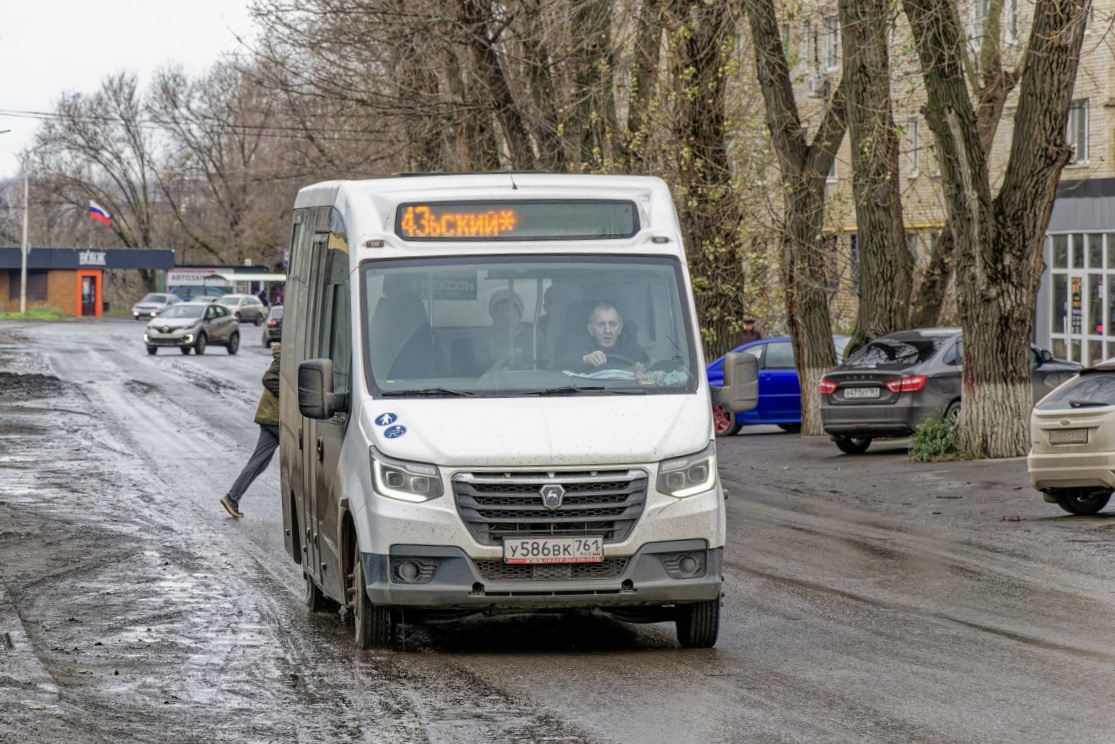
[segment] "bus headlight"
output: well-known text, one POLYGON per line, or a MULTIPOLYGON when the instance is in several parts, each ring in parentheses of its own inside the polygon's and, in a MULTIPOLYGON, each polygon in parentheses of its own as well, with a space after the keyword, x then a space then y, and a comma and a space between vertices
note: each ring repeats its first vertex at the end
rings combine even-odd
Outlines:
POLYGON ((403 461, 387 457, 372 447, 370 451, 371 464, 374 486, 377 493, 389 497, 411 502, 423 502, 440 497, 443 493, 441 478, 437 467, 429 464, 403 461))
POLYGON ((656 486, 658 492, 678 498, 683 498, 714 489, 717 475, 717 467, 715 443, 711 444, 700 452, 687 456, 666 460, 660 463, 656 486))

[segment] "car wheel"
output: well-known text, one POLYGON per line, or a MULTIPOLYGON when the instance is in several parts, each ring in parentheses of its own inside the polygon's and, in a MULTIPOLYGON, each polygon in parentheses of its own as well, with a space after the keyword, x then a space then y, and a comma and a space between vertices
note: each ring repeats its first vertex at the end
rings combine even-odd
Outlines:
POLYGON ((847 454, 862 454, 867 450, 871 443, 872 439, 867 437, 836 437, 834 441, 839 450, 847 454))
POLYGON ((721 406, 714 404, 713 409, 714 426, 715 434, 717 437, 734 435, 739 431, 740 426, 736 420, 734 415, 721 406))
POLYGON ((151 355, 156 355, 157 353, 157 347, 148 345, 146 348, 148 354, 151 355))
POLYGON ((944 420, 949 423, 955 425, 961 413, 961 401, 958 400, 951 403, 947 408, 944 416, 944 420))
POLYGON ((309 608, 311 612, 336 612, 339 608, 339 603, 327 597, 318 586, 314 583, 313 579, 308 573, 304 573, 305 590, 304 597, 304 604, 309 608))
POLYGON ((257 315, 254 319, 254 323, 257 327, 261 325, 263 321, 263 317, 261 315, 257 315))
POLYGON ((1065 511, 1075 515, 1092 515, 1097 513, 1106 506, 1112 494, 1112 490, 1100 489, 1079 488, 1059 490, 1053 494, 1059 506, 1065 511))
POLYGON ((714 646, 718 637, 720 609, 720 599, 679 606, 675 623, 678 642, 684 648, 710 648, 714 646))
POLYGON ((180 350, 183 355, 189 355, 192 347, 186 346, 181 346, 180 350))
POLYGON ((271 344, 272 343, 268 333, 265 331, 263 335, 262 342, 266 348, 270 348, 271 344))
POLYGON ((354 557, 354 569, 352 575, 352 612, 354 623, 354 638, 356 646, 361 649, 374 648, 388 648, 392 644, 395 626, 394 616, 390 608, 377 605, 371 602, 368 596, 362 561, 358 549, 354 557))
POLYGON ((236 312, 235 311, 234 316, 238 323, 242 321, 242 317, 240 312, 236 312))
POLYGON ((227 345, 227 350, 229 355, 235 355, 238 351, 240 340, 240 334, 234 332, 231 336, 227 345))
POLYGON ((197 355, 203 355, 207 346, 207 337, 205 333, 200 333, 195 343, 194 349, 197 355))
POLYGON ((800 433, 801 429, 801 423, 793 424, 788 424, 778 424, 777 426, 786 432, 791 433, 800 433))

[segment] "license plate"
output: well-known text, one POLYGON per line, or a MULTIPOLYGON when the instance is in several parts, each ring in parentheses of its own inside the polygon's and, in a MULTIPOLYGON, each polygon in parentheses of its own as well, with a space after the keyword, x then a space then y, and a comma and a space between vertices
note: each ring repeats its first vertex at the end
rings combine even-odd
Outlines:
POLYGON ((880 394, 879 388, 875 387, 849 387, 844 389, 844 399, 855 399, 878 398, 880 394))
POLYGON ((1072 429, 1063 429, 1049 430, 1049 440, 1050 444, 1082 444, 1088 442, 1088 429, 1084 428, 1074 428, 1072 429))
POLYGON ((582 537, 552 538, 505 538, 503 545, 504 562, 510 564, 584 563, 603 562, 603 538, 599 536, 582 537))

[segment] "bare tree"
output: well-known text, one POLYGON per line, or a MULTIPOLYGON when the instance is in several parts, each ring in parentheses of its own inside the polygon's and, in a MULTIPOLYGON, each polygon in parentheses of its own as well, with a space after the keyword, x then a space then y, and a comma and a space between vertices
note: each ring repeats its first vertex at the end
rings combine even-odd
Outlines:
POLYGON ((727 136, 727 71, 731 65, 737 22, 727 4, 680 1, 672 3, 671 63, 669 67, 676 102, 669 174, 678 202, 679 218, 685 239, 703 337, 709 356, 717 356, 733 348, 744 308, 742 213, 729 157, 727 136))
POLYGON ((285 153, 282 121, 275 111, 277 102, 228 63, 218 63, 203 77, 190 81, 181 70, 165 70, 156 75, 147 108, 152 120, 158 123, 167 140, 167 162, 160 170, 158 183, 164 199, 188 243, 183 240, 179 260, 188 264, 187 251, 194 262, 241 262, 246 259, 273 265, 281 256, 277 218, 285 209, 276 210, 275 197, 282 193, 291 202, 296 188, 280 158, 285 153))
MULTIPOLYGON (((1007 69, 1004 65, 1002 44, 1001 21, 1005 0, 989 0, 983 32, 979 39, 978 60, 973 60, 965 51, 964 68, 976 101, 976 116, 980 142, 985 151, 989 153, 1008 97, 1017 84, 1020 74, 1020 69, 1007 69)), ((911 326, 916 327, 927 327, 939 324, 946 294, 954 274, 956 242, 953 235, 951 223, 946 222, 931 250, 928 266, 921 284, 915 292, 911 310, 911 326)))
POLYGON ((928 96, 924 112, 937 144, 950 222, 957 247, 958 308, 965 339, 963 373, 964 410, 959 421, 961 446, 977 455, 999 457, 1023 455, 1028 449, 1027 413, 1031 404, 1029 354, 1044 237, 1061 171, 1072 155, 1065 141, 1065 129, 1090 0, 1046 0, 1034 5, 1034 16, 1021 77, 1018 109, 1007 172, 998 194, 993 197, 988 166, 988 151, 981 138, 980 118, 969 96, 963 55, 964 39, 956 6, 949 0, 903 0, 903 7, 911 23, 928 96))
POLYGON ((812 142, 807 142, 794 96, 793 85, 772 0, 746 0, 758 79, 766 106, 766 119, 781 171, 785 204, 785 223, 781 249, 781 275, 787 323, 792 340, 802 393, 802 434, 821 434, 823 429, 820 418, 818 385, 823 374, 837 365, 825 286, 826 252, 822 246, 826 179, 845 131, 845 104, 843 83, 834 91, 812 142))
POLYGON ((848 129, 851 142, 860 280, 859 307, 855 328, 846 350, 849 354, 876 337, 907 328, 913 268, 912 257, 906 245, 899 184, 898 156, 899 148, 890 95, 890 74, 887 44, 888 29, 893 28, 889 0, 839 0, 839 9, 843 54, 843 84, 847 100, 848 129))
MULTIPOLYGON (((121 73, 105 79, 99 91, 89 95, 65 94, 58 103, 55 117, 46 121, 36 138, 37 171, 53 183, 53 199, 83 215, 90 199, 96 200, 114 215, 110 228, 120 245, 127 247, 159 247, 160 216, 156 169, 156 152, 153 131, 144 118, 135 74, 121 73)), ((155 271, 145 271, 142 276, 148 289, 155 288, 155 271)))

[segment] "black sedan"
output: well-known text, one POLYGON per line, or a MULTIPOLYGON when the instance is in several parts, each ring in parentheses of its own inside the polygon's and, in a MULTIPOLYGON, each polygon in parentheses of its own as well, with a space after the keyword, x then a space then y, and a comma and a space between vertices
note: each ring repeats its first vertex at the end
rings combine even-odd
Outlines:
POLYGON ((268 316, 263 326, 262 335, 262 344, 269 348, 273 342, 281 342, 283 313, 283 305, 272 305, 269 310, 268 316))
MULTIPOLYGON (((960 328, 906 330, 878 338, 856 352, 840 366, 824 375, 820 383, 822 420, 824 429, 844 453, 857 454, 866 451, 873 438, 910 436, 923 423, 932 417, 957 418, 961 408, 961 376, 962 342, 960 328)), ((1049 352, 1031 347, 1033 398, 1035 402, 1078 373, 1082 365, 1052 357, 1049 352)))

